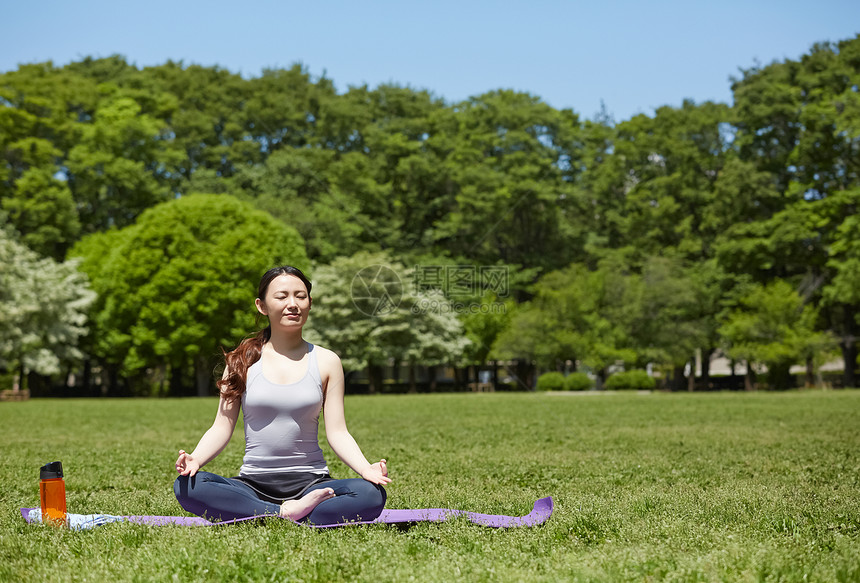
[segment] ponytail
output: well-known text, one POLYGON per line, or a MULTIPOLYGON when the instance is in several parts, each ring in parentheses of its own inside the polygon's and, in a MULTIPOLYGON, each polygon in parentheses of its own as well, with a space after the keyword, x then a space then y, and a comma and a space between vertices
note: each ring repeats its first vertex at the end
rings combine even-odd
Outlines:
POLYGON ((260 359, 263 345, 271 338, 271 328, 268 326, 254 336, 244 339, 235 349, 228 353, 223 351, 227 373, 215 383, 223 396, 230 401, 241 399, 246 389, 246 380, 248 368, 260 359))

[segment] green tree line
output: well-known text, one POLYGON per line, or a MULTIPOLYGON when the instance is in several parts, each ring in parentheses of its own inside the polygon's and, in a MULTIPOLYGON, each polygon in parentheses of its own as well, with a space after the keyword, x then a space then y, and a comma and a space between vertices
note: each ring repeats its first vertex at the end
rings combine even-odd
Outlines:
POLYGON ((0 75, 0 212, 4 248, 12 250, 1 274, 4 305, 0 326, 11 331, 0 345, 0 371, 44 385, 101 385, 113 393, 172 394, 206 390, 219 352, 253 329, 252 302, 256 277, 275 262, 290 262, 309 270, 320 306, 311 334, 343 352, 349 369, 373 372, 392 358, 407 367, 411 383, 417 366, 481 366, 498 359, 544 370, 586 366, 603 376, 618 361, 630 368, 656 367, 673 389, 691 384, 682 373, 698 350, 705 364, 716 351, 763 371, 771 387, 789 386, 791 364, 806 363, 810 380, 821 361, 840 353, 846 363, 843 385, 856 386, 860 275, 857 203, 860 151, 860 36, 836 43, 815 44, 803 57, 744 70, 732 82, 733 104, 688 102, 618 122, 604 113, 587 120, 570 109, 557 110, 531 94, 500 89, 450 104, 428 92, 394 85, 351 87, 340 93, 327 77, 314 78, 300 65, 245 78, 223 69, 172 62, 142 69, 117 56, 54 66, 51 62, 25 65, 0 75), (400 282, 398 302, 390 312, 370 314, 355 299, 356 273, 375 264, 400 282), (43 307, 62 334, 40 334, 41 320, 22 307, 34 295, 43 307), (447 274, 471 274, 472 280, 422 279, 431 267, 447 274), (504 275, 504 285, 479 278, 485 268, 504 275), (52 277, 75 289, 49 294, 52 277), (54 272, 33 285, 24 274, 54 272))

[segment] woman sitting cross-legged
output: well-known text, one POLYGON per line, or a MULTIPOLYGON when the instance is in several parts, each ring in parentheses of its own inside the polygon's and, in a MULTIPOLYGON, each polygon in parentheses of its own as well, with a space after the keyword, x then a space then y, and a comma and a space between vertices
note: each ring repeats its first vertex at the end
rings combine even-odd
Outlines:
POLYGON ((215 420, 190 454, 181 449, 175 465, 179 475, 174 484, 175 495, 184 510, 217 521, 271 514, 317 524, 373 520, 380 515, 387 499, 383 485, 390 482, 385 459, 370 465, 346 427, 344 411, 344 375, 339 357, 331 351, 304 341, 301 333, 311 308, 311 283, 299 269, 286 266, 270 270, 262 277, 255 302, 258 311, 269 319, 269 326, 226 355, 226 368, 218 383, 220 398, 215 420), (228 445, 242 408, 246 443, 243 464, 237 477, 228 478, 200 470, 228 445), (319 413, 323 413, 328 443, 341 460, 362 478, 332 479, 318 442, 319 413))

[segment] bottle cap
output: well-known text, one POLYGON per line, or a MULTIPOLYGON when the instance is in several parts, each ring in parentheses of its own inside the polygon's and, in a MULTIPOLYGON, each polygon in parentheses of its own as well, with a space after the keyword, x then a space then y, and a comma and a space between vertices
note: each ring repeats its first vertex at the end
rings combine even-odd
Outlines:
POLYGON ((57 461, 46 464, 40 468, 40 479, 48 479, 63 478, 63 473, 62 464, 60 461, 57 461))

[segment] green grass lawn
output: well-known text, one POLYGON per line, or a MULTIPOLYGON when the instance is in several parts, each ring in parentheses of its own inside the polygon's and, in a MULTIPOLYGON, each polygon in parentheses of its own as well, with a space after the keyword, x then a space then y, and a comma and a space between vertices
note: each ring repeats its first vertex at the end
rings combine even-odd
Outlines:
MULTIPOLYGON (((213 528, 151 527, 117 523, 78 533, 23 523, 17 508, 38 505, 38 469, 44 462, 63 460, 70 512, 185 515, 172 494, 173 464, 178 448, 192 449, 215 415, 215 399, 147 400, 41 400, 0 404, 0 581, 454 581, 860 581, 860 391, 734 394, 491 394, 348 397, 346 410, 351 430, 369 458, 387 457, 394 481, 389 488, 389 508, 450 507, 489 513, 525 514, 538 497, 553 495, 557 509, 548 523, 536 528, 495 530, 460 521, 416 525, 406 530, 380 525, 318 531, 280 522, 213 528)), ((233 476, 241 463, 243 439, 239 429, 228 449, 206 469, 233 476)), ((349 471, 325 449, 334 477, 349 477, 349 471)))

